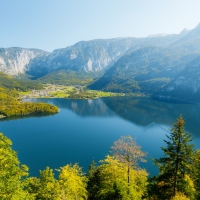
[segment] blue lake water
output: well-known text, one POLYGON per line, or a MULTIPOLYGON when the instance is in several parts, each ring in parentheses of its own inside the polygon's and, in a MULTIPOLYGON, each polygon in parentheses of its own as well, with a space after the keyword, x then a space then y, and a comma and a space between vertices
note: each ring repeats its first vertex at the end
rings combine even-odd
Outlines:
POLYGON ((18 156, 21 162, 29 166, 31 176, 38 176, 39 170, 43 170, 47 166, 56 169, 70 163, 79 163, 85 172, 93 159, 97 162, 105 158, 114 142, 122 136, 126 135, 130 135, 135 138, 138 145, 142 146, 142 150, 148 152, 148 162, 139 166, 145 167, 151 175, 157 174, 157 168, 153 166, 150 157, 157 158, 163 155, 160 147, 165 145, 162 139, 167 139, 165 135, 169 133, 169 127, 172 127, 176 119, 182 114, 186 122, 186 131, 191 132, 194 139, 195 148, 200 148, 200 105, 188 104, 181 104, 168 102, 164 102, 143 98, 133 98, 117 97, 115 98, 105 98, 94 100, 80 100, 58 99, 31 99, 35 102, 41 101, 53 104, 60 108, 60 112, 56 115, 40 117, 31 117, 0 121, 0 130, 13 141, 13 148, 18 152, 18 156))

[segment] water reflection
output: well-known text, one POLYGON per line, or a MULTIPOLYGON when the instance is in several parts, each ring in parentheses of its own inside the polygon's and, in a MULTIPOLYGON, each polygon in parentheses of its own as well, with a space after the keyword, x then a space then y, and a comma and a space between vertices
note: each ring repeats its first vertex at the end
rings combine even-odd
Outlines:
POLYGON ((182 104, 159 101, 151 99, 143 98, 136 98, 129 97, 125 98, 107 98, 103 99, 104 103, 117 114, 125 119, 130 121, 138 125, 142 126, 146 126, 154 122, 161 125, 162 124, 171 127, 181 113, 186 121, 186 127, 187 131, 193 133, 194 137, 199 137, 200 135, 199 131, 200 129, 199 118, 200 120, 200 105, 194 104, 182 104))
POLYGON ((200 124, 198 123, 200 115, 200 106, 191 104, 180 104, 158 101, 145 98, 130 98, 120 97, 118 98, 105 98, 93 100, 46 99, 32 99, 26 101, 40 102, 40 101, 57 105, 60 109, 59 113, 49 117, 31 118, 16 120, 5 121, 0 123, 0 130, 13 141, 13 147, 18 153, 21 162, 27 164, 30 168, 31 175, 38 175, 39 169, 45 169, 46 166, 56 169, 68 163, 73 163, 78 162, 83 168, 86 171, 93 158, 97 162, 105 157, 109 153, 110 147, 121 135, 131 135, 142 148, 142 150, 148 152, 148 158, 149 162, 142 164, 152 175, 157 173, 157 169, 152 164, 149 157, 158 158, 164 155, 160 147, 166 144, 163 141, 168 133, 168 128, 172 126, 178 116, 182 113, 186 121, 186 130, 194 134, 194 143, 199 149, 199 134, 200 124))
POLYGON ((0 122, 14 120, 24 119, 22 118, 26 119, 24 118, 31 118, 35 117, 36 118, 41 118, 39 117, 43 118, 42 117, 52 116, 58 113, 48 114, 50 113, 41 113, 43 114, 39 113, 41 114, 30 114, 28 115, 14 116, 2 118, 0 118, 0 122))
POLYGON ((101 100, 103 99, 89 100, 74 100, 64 99, 60 99, 54 98, 56 99, 30 99, 25 101, 37 102, 41 101, 46 103, 50 103, 55 105, 62 109, 66 108, 71 110, 77 114, 83 117, 92 116, 112 116, 116 115, 112 110, 108 108, 106 104, 101 100))
MULTIPOLYGON (((199 121, 200 117, 200 105, 194 104, 179 103, 158 101, 156 100, 146 98, 126 97, 118 97, 114 98, 105 98, 93 100, 79 100, 57 99, 40 99, 48 103, 52 103, 60 108, 66 108, 71 110, 77 114, 83 117, 92 116, 113 116, 117 115, 121 117, 126 120, 130 121, 135 124, 143 127, 147 126, 153 122, 160 125, 164 125, 169 127, 173 126, 173 124, 181 113, 186 121, 186 130, 191 133, 197 138, 200 136, 200 125, 199 121)), ((33 101, 38 101, 37 99, 33 101)))

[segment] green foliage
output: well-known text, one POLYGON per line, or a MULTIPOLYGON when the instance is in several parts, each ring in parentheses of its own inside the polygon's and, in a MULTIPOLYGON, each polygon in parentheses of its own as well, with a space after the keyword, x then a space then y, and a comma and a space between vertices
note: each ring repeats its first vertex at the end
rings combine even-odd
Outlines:
POLYGON ((123 56, 108 70, 106 72, 101 78, 89 86, 91 89, 95 89, 116 92, 130 93, 134 93, 138 92, 148 94, 153 94, 157 90, 161 88, 167 84, 175 75, 180 67, 178 63, 187 63, 189 59, 187 60, 181 61, 181 55, 175 54, 168 49, 157 47, 153 47, 147 47, 128 53, 123 56))
POLYGON ((192 159, 192 179, 194 182, 195 187, 196 191, 195 195, 195 199, 200 200, 200 151, 199 149, 195 151, 193 156, 192 159))
POLYGON ((53 84, 70 86, 73 85, 82 85, 82 86, 90 84, 94 81, 92 77, 93 77, 90 73, 78 72, 70 70, 61 70, 59 71, 53 72, 42 77, 38 79, 39 82, 44 84, 48 83, 53 84))
POLYGON ((138 199, 138 200, 142 199, 142 198, 146 191, 147 179, 147 173, 145 170, 139 169, 138 170, 130 169, 130 181, 128 184, 127 179, 127 168, 125 164, 117 160, 113 157, 108 155, 104 160, 100 161, 101 165, 97 167, 93 168, 95 167, 90 168, 89 173, 88 180, 89 178, 88 185, 89 199, 97 199, 101 200, 112 199, 123 199, 121 200, 130 199, 138 199))
POLYGON ((97 199, 98 195, 99 197, 98 192, 101 185, 101 174, 100 170, 96 165, 96 164, 93 160, 89 167, 88 174, 88 180, 87 184, 88 198, 89 200, 93 200, 97 199))
POLYGON ((123 96, 123 94, 119 93, 103 92, 104 91, 90 90, 84 89, 82 90, 81 90, 77 93, 71 93, 68 98, 73 99, 94 99, 102 97, 108 97, 123 96))
POLYGON ((200 200, 200 180, 199 176, 200 172, 200 150, 193 151, 193 146, 190 142, 192 142, 191 135, 184 131, 184 121, 181 115, 172 128, 169 136, 166 137, 170 140, 165 140, 167 146, 161 148, 164 152, 164 157, 154 160, 158 166, 160 172, 156 177, 148 178, 148 174, 145 169, 138 168, 139 162, 144 160, 145 153, 141 151, 141 147, 137 145, 135 141, 129 136, 122 137, 113 144, 115 145, 111 147, 113 156, 107 155, 104 160, 101 160, 98 167, 93 160, 90 166, 87 176, 85 176, 78 164, 64 166, 59 169, 59 180, 55 179, 53 170, 48 167, 40 172, 39 178, 33 177, 27 178, 28 174, 28 167, 25 165, 21 165, 17 157, 17 153, 12 148, 12 142, 0 132, 0 199, 5 200, 9 199, 12 200, 60 200, 67 199, 72 200, 76 199, 83 200, 87 199, 92 200, 110 200, 114 199, 127 200, 140 200, 145 199, 158 200, 162 199, 177 200, 179 199, 184 200, 200 200))
POLYGON ((46 167, 46 169, 42 171, 40 171, 40 175, 39 178, 32 177, 27 180, 28 184, 27 185, 27 189, 29 192, 30 193, 34 195, 36 199, 45 200, 53 200, 51 199, 57 200, 61 200, 61 192, 59 183, 54 177, 54 175, 53 170, 48 167, 46 167))
POLYGON ((169 200, 190 200, 190 198, 189 198, 182 193, 178 192, 175 197, 173 197, 169 200))
POLYGON ((164 152, 164 157, 155 160, 155 164, 157 164, 159 168, 160 174, 156 178, 157 190, 159 198, 168 198, 175 197, 178 191, 193 199, 194 193, 195 191, 193 182, 191 179, 191 167, 193 152, 193 145, 189 143, 192 141, 191 135, 184 131, 184 125, 185 123, 181 115, 171 129, 171 133, 168 137, 169 141, 164 140, 167 145, 166 147, 161 147, 164 152))
POLYGON ((143 162, 147 161, 143 158, 147 154, 141 151, 141 147, 137 145, 136 141, 130 136, 123 136, 118 140, 114 142, 114 146, 111 147, 112 151, 111 151, 114 157, 121 162, 127 167, 127 180, 128 184, 130 183, 130 179, 131 177, 130 173, 132 166, 135 170, 141 160, 143 162))
POLYGON ((56 98, 61 98, 80 99, 93 99, 103 97, 108 97, 123 96, 123 94, 117 93, 106 92, 102 91, 90 90, 87 89, 83 86, 70 86, 56 85, 46 84, 42 90, 32 90, 28 92, 20 92, 20 94, 22 97, 23 98, 47 98, 51 97, 56 98))
MULTIPOLYGON (((58 112, 59 111, 57 107, 55 106, 43 103, 37 103, 21 102, 18 98, 18 93, 14 85, 11 84, 9 85, 11 86, 6 86, 9 88, 3 87, 0 87, 0 118, 8 117, 21 116, 31 115, 48 114, 53 114, 58 112), (11 90, 10 87, 12 88, 11 90)), ((3 74, 3 78, 5 76, 6 78, 2 80, 0 78, 0 86, 2 82, 4 80, 13 80, 14 82, 13 84, 15 83, 14 79, 12 79, 6 75, 3 74)), ((16 88, 19 89, 25 89, 25 85, 24 83, 24 88, 16 88)), ((0 76, 2 75, 0 72, 0 76)))
POLYGON ((86 189, 87 179, 84 175, 81 168, 76 164, 72 165, 67 165, 61 168, 60 170, 59 181, 62 192, 62 198, 65 199, 73 200, 76 199, 82 200, 87 199, 88 194, 86 189))
POLYGON ((24 188, 25 186, 25 182, 23 178, 27 176, 28 174, 28 167, 25 165, 21 165, 14 150, 12 150, 12 143, 8 138, 3 135, 3 133, 0 133, 0 199, 5 200, 9 199, 14 200, 32 199, 34 198, 30 195, 28 193, 24 188))
POLYGON ((19 116, 30 115, 44 115, 53 114, 58 112, 58 108, 55 106, 48 104, 43 103, 39 103, 21 102, 17 102, 17 104, 11 104, 1 105, 0 108, 0 114, 1 114, 7 117, 19 116))
POLYGON ((199 102, 200 96, 200 89, 195 85, 199 85, 199 68, 200 58, 199 54, 195 53, 181 51, 180 49, 173 49, 172 46, 169 48, 163 48, 156 46, 149 46, 128 52, 121 57, 111 68, 107 70, 103 76, 89 86, 90 89, 100 90, 112 92, 119 92, 128 94, 131 93, 141 93, 145 94, 159 97, 163 97, 193 102, 199 102))
POLYGON ((0 87, 6 88, 11 90, 26 91, 32 89, 41 89, 42 87, 42 85, 37 83, 36 81, 22 80, 12 78, 12 77, 1 72, 0 73, 0 87))

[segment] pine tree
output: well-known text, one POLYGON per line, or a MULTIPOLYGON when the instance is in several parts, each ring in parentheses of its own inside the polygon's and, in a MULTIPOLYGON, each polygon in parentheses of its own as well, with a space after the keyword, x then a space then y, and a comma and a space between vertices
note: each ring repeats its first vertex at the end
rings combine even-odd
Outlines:
POLYGON ((100 188, 101 184, 101 172, 97 166, 94 160, 93 160, 90 165, 88 171, 88 177, 87 188, 86 188, 88 192, 88 199, 90 200, 94 200, 99 198, 98 196, 98 192, 100 188))
POLYGON ((196 191, 195 198, 196 200, 200 200, 200 149, 199 149, 195 151, 194 154, 192 162, 192 168, 193 166, 192 175, 192 179, 194 182, 195 187, 196 191))
POLYGON ((187 196, 192 196, 193 190, 190 177, 191 173, 191 165, 194 145, 191 144, 192 139, 190 134, 184 131, 184 126, 185 122, 181 115, 174 125, 170 130, 170 135, 167 135, 168 141, 164 140, 166 147, 161 147, 164 152, 164 157, 155 160, 155 164, 157 164, 159 168, 160 173, 156 179, 157 181, 158 195, 162 196, 162 199, 168 199, 176 196, 177 192, 181 192, 187 196))

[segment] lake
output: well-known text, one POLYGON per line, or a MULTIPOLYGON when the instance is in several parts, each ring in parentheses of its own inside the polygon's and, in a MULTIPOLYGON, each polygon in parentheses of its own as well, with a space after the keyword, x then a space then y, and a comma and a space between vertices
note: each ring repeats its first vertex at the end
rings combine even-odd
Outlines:
POLYGON ((153 166, 150 157, 157 158, 161 157, 163 153, 160 147, 166 145, 163 141, 168 133, 169 127, 172 127, 177 118, 182 114, 186 122, 186 131, 191 132, 194 139, 195 148, 200 148, 200 105, 180 103, 165 102, 144 98, 122 97, 115 97, 111 98, 104 98, 93 100, 46 99, 32 99, 26 101, 39 102, 44 102, 54 104, 60 108, 60 112, 56 115, 40 117, 19 118, 14 120, 8 120, 0 121, 0 130, 13 141, 13 149, 17 151, 21 163, 28 165, 30 169, 30 176, 39 176, 39 170, 42 170, 49 166, 54 169, 56 169, 70 163, 78 163, 83 169, 86 172, 93 158, 97 162, 105 158, 114 142, 122 136, 129 135, 136 139, 137 144, 141 146, 143 151, 148 152, 148 162, 139 165, 146 168, 151 175, 157 174, 157 168, 153 166))

